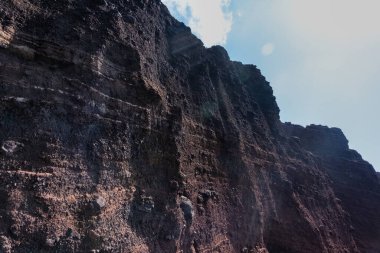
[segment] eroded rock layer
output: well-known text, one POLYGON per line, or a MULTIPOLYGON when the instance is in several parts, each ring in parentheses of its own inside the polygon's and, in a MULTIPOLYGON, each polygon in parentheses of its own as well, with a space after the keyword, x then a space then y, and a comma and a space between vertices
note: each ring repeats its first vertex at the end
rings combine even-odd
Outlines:
POLYGON ((279 122, 279 111, 271 87, 255 66, 231 61, 223 47, 205 48, 186 26, 172 18, 164 5, 158 1, 126 0, 3 0, 0 6, 0 252, 268 252, 315 253, 380 252, 380 185, 375 170, 355 151, 349 149, 347 140, 339 129, 311 125, 307 128, 279 122))

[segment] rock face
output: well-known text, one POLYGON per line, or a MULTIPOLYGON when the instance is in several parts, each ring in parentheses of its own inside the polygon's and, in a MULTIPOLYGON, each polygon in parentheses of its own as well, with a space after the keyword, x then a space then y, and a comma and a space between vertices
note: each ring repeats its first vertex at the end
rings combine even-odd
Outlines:
POLYGON ((356 152, 349 149, 347 140, 339 129, 312 125, 305 128, 279 121, 279 111, 271 87, 255 66, 231 61, 223 47, 205 48, 186 26, 172 18, 164 5, 157 0, 5 0, 0 2, 0 187, 0 252, 226 252, 317 253, 380 252, 380 185, 375 170, 356 152))

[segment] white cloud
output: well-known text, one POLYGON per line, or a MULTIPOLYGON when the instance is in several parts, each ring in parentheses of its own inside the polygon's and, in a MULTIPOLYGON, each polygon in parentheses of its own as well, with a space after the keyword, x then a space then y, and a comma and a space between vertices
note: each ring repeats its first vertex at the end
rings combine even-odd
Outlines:
POLYGON ((226 43, 228 34, 231 30, 232 24, 232 12, 228 10, 230 5, 230 0, 163 0, 163 3, 166 4, 172 13, 178 13, 187 23, 195 34, 199 36, 206 46, 210 46, 218 44, 223 45, 226 43))
POLYGON ((316 1, 300 0, 287 0, 278 5, 278 15, 280 15, 284 23, 289 25, 289 30, 294 36, 303 37, 308 40, 307 43, 314 42, 327 44, 328 43, 332 46, 342 49, 342 46, 351 50, 353 45, 356 49, 361 49, 362 43, 379 43, 380 31, 378 27, 379 18, 378 11, 380 7, 380 1, 376 0, 364 0, 360 1, 354 0, 320 0, 316 1))
POLYGON ((275 91, 282 110, 282 118, 304 124, 315 122, 342 127, 350 142, 351 147, 359 150, 365 158, 374 163, 380 171, 380 163, 378 143, 380 139, 379 129, 380 121, 378 117, 372 117, 377 114, 380 103, 378 96, 380 92, 380 75, 378 69, 380 62, 380 17, 378 13, 380 8, 380 1, 376 0, 284 0, 275 2, 274 11, 266 16, 276 18, 267 22, 275 22, 276 31, 282 42, 287 52, 277 50, 278 54, 270 60, 287 62, 273 75, 275 91), (282 78, 277 79, 276 75, 282 78))
POLYGON ((261 51, 262 55, 267 56, 271 55, 274 52, 275 46, 273 43, 267 43, 263 45, 261 51))

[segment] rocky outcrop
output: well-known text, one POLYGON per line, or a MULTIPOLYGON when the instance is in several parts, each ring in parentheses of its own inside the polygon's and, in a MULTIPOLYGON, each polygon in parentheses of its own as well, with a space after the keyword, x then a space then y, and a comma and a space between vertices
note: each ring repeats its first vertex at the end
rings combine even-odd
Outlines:
POLYGON ((376 213, 380 208, 380 189, 376 174, 372 166, 367 162, 362 160, 362 157, 356 151, 348 149, 348 142, 340 129, 312 125, 305 128, 286 124, 287 134, 299 138, 299 142, 302 147, 316 155, 320 160, 322 165, 328 174, 335 193, 344 210, 349 214, 350 220, 350 230, 356 239, 358 245, 362 252, 377 252, 380 248, 380 229, 379 231, 380 218, 376 213), (365 219, 362 214, 365 214, 365 219))
POLYGON ((186 26, 172 18, 165 6, 158 1, 84 0, 77 1, 7 0, 0 3, 0 211, 0 243, 2 252, 275 252, 379 252, 380 224, 379 180, 372 166, 363 160, 357 152, 349 150, 346 139, 340 130, 317 126, 302 127, 279 122, 279 111, 271 87, 255 66, 230 61, 227 52, 221 47, 205 48, 186 26))

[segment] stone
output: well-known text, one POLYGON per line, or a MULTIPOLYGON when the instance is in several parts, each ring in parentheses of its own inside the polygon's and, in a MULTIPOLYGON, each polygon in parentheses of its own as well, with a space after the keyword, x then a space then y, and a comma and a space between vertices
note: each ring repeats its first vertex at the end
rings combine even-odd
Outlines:
POLYGON ((206 203, 210 198, 214 199, 214 200, 218 198, 218 196, 216 192, 215 191, 206 189, 207 190, 201 190, 198 195, 197 199, 198 203, 206 203))
POLYGON ((101 196, 96 196, 94 200, 89 203, 87 207, 88 215, 100 215, 100 214, 106 207, 107 203, 105 199, 101 196))
POLYGON ((7 155, 11 155, 15 153, 21 149, 24 145, 22 143, 12 140, 6 140, 8 141, 4 141, 1 147, 2 151, 6 153, 7 155))
POLYGON ((10 47, 13 52, 14 52, 21 57, 27 60, 33 60, 35 56, 36 52, 35 50, 27 46, 23 45, 11 45, 10 47))
POLYGON ((170 183, 170 190, 174 192, 178 190, 179 189, 179 185, 177 181, 175 180, 171 180, 170 183))
POLYGON ((93 230, 90 230, 88 234, 89 238, 93 241, 99 241, 101 237, 100 234, 93 230))
POLYGON ((70 228, 68 228, 65 235, 67 237, 71 237, 72 236, 73 230, 70 228))
POLYGON ((71 228, 68 228, 66 232, 66 237, 69 238, 70 238, 74 240, 79 240, 81 239, 81 235, 75 230, 71 228))
POLYGON ((194 215, 194 211, 192 203, 187 197, 183 196, 181 196, 180 199, 180 207, 183 213, 184 217, 187 222, 191 222, 193 219, 194 215))
POLYGON ((205 210, 203 206, 199 205, 197 205, 198 214, 201 216, 205 214, 205 210))
POLYGON ((130 15, 126 15, 124 19, 126 23, 133 24, 136 22, 135 18, 134 17, 130 15))
POLYGON ((138 210, 143 211, 141 212, 151 213, 153 210, 155 206, 155 204, 152 197, 148 196, 142 196, 141 198, 141 202, 138 207, 138 210))
POLYGON ((103 197, 99 196, 94 200, 93 204, 95 209, 95 210, 100 211, 104 208, 105 208, 106 204, 106 200, 103 197))
POLYGON ((166 238, 164 239, 169 241, 174 239, 175 237, 172 235, 167 235, 164 237, 166 238))
POLYGON ((45 243, 47 247, 54 247, 55 245, 55 240, 50 238, 47 238, 45 243))

